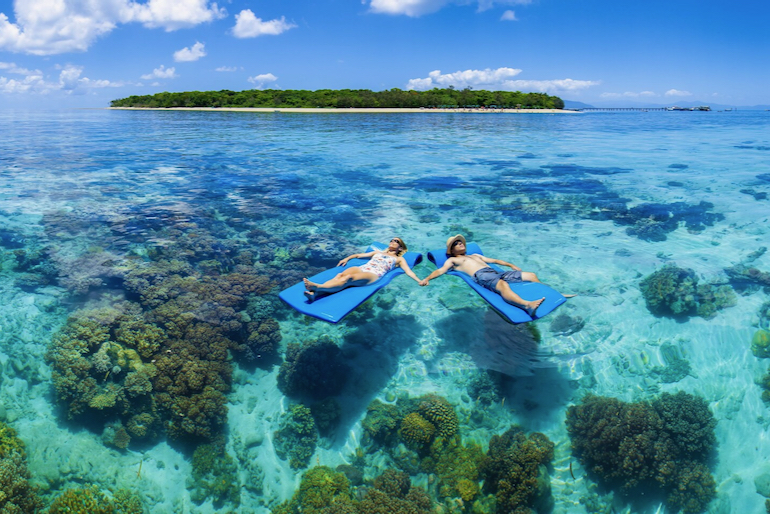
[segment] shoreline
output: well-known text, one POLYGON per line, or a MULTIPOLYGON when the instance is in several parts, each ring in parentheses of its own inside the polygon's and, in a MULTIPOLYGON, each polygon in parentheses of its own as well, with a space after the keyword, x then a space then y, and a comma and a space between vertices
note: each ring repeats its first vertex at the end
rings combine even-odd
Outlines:
POLYGON ((186 107, 164 108, 134 107, 107 107, 108 110, 137 110, 160 111, 194 111, 217 112, 247 112, 270 113, 504 113, 509 114, 514 113, 563 114, 577 114, 578 111, 558 109, 498 109, 464 108, 449 109, 443 108, 278 108, 272 108, 268 107, 258 108, 214 107, 186 107))

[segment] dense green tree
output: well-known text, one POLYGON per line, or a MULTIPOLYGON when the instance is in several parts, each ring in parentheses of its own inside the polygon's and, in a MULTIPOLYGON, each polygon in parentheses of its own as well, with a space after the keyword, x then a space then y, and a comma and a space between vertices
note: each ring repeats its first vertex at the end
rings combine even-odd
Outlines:
POLYGON ((422 108, 486 107, 491 108, 564 108, 564 103, 561 98, 543 93, 524 93, 520 92, 475 90, 468 88, 457 90, 451 87, 443 89, 436 88, 426 91, 405 91, 397 88, 376 92, 364 89, 354 90, 347 89, 341 90, 248 90, 237 92, 227 90, 202 92, 194 91, 173 93, 164 92, 153 95, 133 96, 111 101, 111 107, 168 108, 179 107, 223 107, 350 108, 422 108))

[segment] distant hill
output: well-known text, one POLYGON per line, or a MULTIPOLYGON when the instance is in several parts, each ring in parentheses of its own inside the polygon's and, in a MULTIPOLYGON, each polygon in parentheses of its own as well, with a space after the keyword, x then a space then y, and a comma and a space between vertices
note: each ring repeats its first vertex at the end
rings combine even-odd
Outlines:
POLYGON ((568 100, 564 100, 564 108, 567 109, 575 109, 592 108, 595 106, 581 102, 568 100))

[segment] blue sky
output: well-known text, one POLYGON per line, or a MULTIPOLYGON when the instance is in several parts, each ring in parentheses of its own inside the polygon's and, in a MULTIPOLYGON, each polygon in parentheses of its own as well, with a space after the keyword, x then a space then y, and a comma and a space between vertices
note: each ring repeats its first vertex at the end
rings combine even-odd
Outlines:
POLYGON ((770 103, 770 29, 770 2, 754 0, 732 4, 703 0, 628 2, 601 0, 300 0, 289 1, 129 0, 0 0, 0 107, 105 107, 111 99, 167 91, 272 88, 288 89, 365 88, 374 90, 443 87, 538 91, 597 105, 628 105, 641 102, 671 105, 688 101, 741 106, 770 103))

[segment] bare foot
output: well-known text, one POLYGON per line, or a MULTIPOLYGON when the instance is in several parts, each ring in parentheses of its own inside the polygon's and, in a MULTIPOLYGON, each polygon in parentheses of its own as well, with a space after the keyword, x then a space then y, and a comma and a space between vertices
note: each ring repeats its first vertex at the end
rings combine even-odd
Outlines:
POLYGON ((310 291, 304 291, 304 295, 308 301, 309 303, 313 303, 313 302, 315 299, 315 293, 310 291))
POLYGON ((537 308, 542 304, 546 297, 541 298, 541 299, 528 302, 525 305, 525 311, 534 319, 537 308))
POLYGON ((305 286, 307 291, 314 292, 317 288, 318 286, 319 285, 310 281, 306 278, 303 278, 303 282, 305 286))

